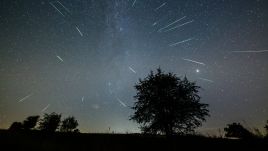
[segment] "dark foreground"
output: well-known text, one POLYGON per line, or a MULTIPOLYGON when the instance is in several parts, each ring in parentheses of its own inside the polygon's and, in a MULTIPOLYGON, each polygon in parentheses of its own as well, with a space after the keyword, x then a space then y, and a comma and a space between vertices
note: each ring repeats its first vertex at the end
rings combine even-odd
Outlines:
POLYGON ((137 151, 144 150, 182 150, 186 149, 188 150, 192 149, 203 150, 235 150, 233 149, 242 150, 264 150, 268 148, 268 139, 250 139, 242 140, 214 138, 209 138, 198 136, 175 136, 171 138, 167 138, 163 136, 156 136, 133 134, 78 134, 57 133, 48 135, 40 132, 41 131, 19 132, 12 132, 4 130, 0 130, 0 151, 8 150, 29 151, 33 150, 37 151, 77 151, 81 150, 86 151, 100 151, 111 150, 120 151, 133 150, 137 151))

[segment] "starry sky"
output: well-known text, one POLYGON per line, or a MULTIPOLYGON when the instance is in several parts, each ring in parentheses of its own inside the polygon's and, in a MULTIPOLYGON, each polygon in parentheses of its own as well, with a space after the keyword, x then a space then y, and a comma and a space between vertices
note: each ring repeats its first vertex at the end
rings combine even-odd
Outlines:
POLYGON ((198 131, 202 132, 215 131, 232 122, 240 122, 247 127, 253 127, 262 128, 268 118, 268 2, 264 0, 74 0, 0 0, 0 128, 8 128, 13 121, 21 121, 29 115, 40 115, 53 112, 62 113, 63 117, 74 115, 80 123, 79 129, 83 132, 108 132, 109 130, 117 132, 138 132, 138 124, 128 120, 133 111, 129 108, 135 103, 133 97, 136 92, 133 86, 137 83, 138 79, 146 77, 150 71, 160 67, 167 72, 172 72, 181 77, 186 75, 190 81, 194 81, 203 88, 200 90, 201 102, 209 104, 210 116, 198 131))

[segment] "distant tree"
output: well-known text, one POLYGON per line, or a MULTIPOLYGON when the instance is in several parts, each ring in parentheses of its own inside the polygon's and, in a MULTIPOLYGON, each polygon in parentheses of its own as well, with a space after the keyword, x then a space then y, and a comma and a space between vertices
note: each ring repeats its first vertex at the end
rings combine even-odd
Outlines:
POLYGON ((57 114, 54 112, 50 114, 44 114, 43 119, 40 120, 39 125, 39 129, 43 131, 50 132, 55 132, 58 128, 60 124, 61 118, 61 114, 57 114))
POLYGON ((135 121, 140 124, 141 131, 145 133, 158 134, 164 134, 168 135, 177 134, 182 134, 186 133, 193 132, 195 128, 200 127, 206 116, 209 116, 209 112, 207 108, 208 104, 200 103, 200 97, 198 94, 198 89, 201 88, 194 83, 196 82, 190 82, 185 76, 182 80, 174 74, 170 73, 164 74, 159 67, 154 75, 153 71, 143 80, 140 79, 138 84, 134 85, 138 93, 133 97, 137 100, 132 108, 135 110, 134 115, 131 116, 130 119, 135 121))
POLYGON ((266 131, 266 136, 268 136, 268 121, 267 119, 266 124, 264 127, 266 131))
POLYGON ((21 131, 23 127, 21 122, 13 122, 9 128, 8 130, 13 131, 21 131))
POLYGON ((77 130, 78 123, 76 119, 72 116, 70 117, 68 117, 63 120, 61 125, 60 130, 62 132, 79 132, 78 128, 77 130))
POLYGON ((37 123, 40 116, 31 116, 27 117, 23 122, 22 125, 24 130, 29 130, 35 127, 37 123))
POLYGON ((227 137, 243 138, 249 138, 253 136, 253 135, 250 131, 245 128, 239 123, 231 123, 233 124, 228 124, 226 128, 224 128, 226 138, 227 137))

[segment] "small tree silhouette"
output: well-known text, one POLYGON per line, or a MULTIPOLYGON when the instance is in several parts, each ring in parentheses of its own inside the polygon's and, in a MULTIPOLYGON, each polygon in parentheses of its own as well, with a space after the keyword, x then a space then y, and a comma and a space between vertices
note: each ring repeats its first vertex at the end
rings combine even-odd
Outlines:
POLYGON ((70 117, 68 117, 63 120, 61 125, 60 130, 62 132, 80 132, 78 131, 80 130, 76 129, 78 125, 78 123, 76 119, 72 116, 70 117))
POLYGON ((40 116, 31 116, 27 117, 23 122, 22 125, 24 130, 29 130, 35 127, 37 123, 40 116))
POLYGON ((245 128, 239 123, 231 123, 233 124, 228 124, 226 128, 224 128, 226 138, 227 137, 243 138, 248 138, 253 136, 253 135, 250 131, 245 128))
POLYGON ((266 122, 266 126, 265 124, 264 128, 266 131, 266 135, 268 138, 268 119, 266 122))
POLYGON ((50 132, 55 132, 58 128, 60 124, 61 118, 61 114, 57 114, 54 112, 50 114, 44 114, 43 119, 40 120, 39 125, 39 129, 43 131, 50 132))
POLYGON ((13 122, 9 128, 8 130, 13 131, 21 131, 23 127, 21 122, 13 122))
POLYGON ((133 120, 140 124, 141 129, 143 133, 162 134, 171 135, 175 133, 180 134, 186 133, 193 132, 195 128, 201 126, 203 120, 205 122, 205 117, 209 115, 208 112, 208 104, 203 104, 199 102, 200 98, 198 94, 198 90, 200 87, 193 82, 189 82, 185 76, 183 79, 177 78, 175 74, 171 73, 166 74, 162 72, 162 71, 159 67, 156 74, 153 73, 153 71, 143 80, 140 79, 138 84, 135 87, 137 91, 137 95, 133 97, 137 100, 132 108, 135 110, 134 115, 131 116, 130 120, 133 120))

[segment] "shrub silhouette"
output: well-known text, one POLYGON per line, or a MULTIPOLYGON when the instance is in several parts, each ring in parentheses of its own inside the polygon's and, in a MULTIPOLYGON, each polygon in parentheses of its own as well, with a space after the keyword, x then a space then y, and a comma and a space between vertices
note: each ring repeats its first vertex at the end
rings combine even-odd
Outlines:
POLYGON ((55 132, 58 128, 60 124, 61 118, 61 114, 57 114, 54 112, 50 114, 44 114, 43 119, 40 120, 39 125, 39 129, 46 132, 55 132))
POLYGON ((130 119, 135 121, 140 124, 141 131, 145 133, 158 134, 164 134, 168 135, 177 134, 183 134, 193 132, 195 128, 200 127, 206 116, 209 116, 207 106, 208 108, 208 104, 204 104, 200 103, 200 97, 198 93, 199 86, 196 86, 195 82, 191 82, 185 77, 182 79, 178 78, 175 74, 171 73, 164 74, 159 67, 154 75, 153 71, 143 80, 140 79, 138 84, 134 86, 136 87, 137 93, 134 97, 137 101, 132 108, 135 110, 134 115, 131 116, 130 119))
POLYGON ((76 119, 72 116, 70 117, 68 117, 63 120, 61 125, 60 130, 62 132, 80 132, 78 131, 80 130, 76 129, 78 125, 78 123, 76 119))
POLYGON ((23 127, 21 122, 13 122, 9 128, 8 130, 13 131, 21 131, 23 127))
POLYGON ((24 130, 30 130, 35 127, 37 123, 40 116, 31 116, 27 117, 23 122, 22 125, 24 130))
POLYGON ((227 137, 243 138, 249 138, 253 136, 253 135, 250 131, 245 128, 239 123, 231 123, 233 124, 228 124, 226 128, 224 128, 226 138, 227 137))
POLYGON ((266 131, 266 137, 268 137, 268 119, 266 122, 266 126, 265 124, 264 128, 266 131))

